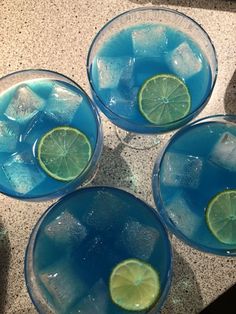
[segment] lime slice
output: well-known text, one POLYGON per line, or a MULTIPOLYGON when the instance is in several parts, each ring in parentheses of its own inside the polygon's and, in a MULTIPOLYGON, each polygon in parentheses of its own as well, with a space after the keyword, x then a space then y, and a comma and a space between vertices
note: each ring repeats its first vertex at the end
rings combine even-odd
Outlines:
POLYGON ((171 123, 180 119, 184 117, 189 113, 191 104, 191 100, 189 92, 187 87, 183 81, 176 76, 168 74, 159 74, 161 75, 156 75, 150 78, 144 82, 139 91, 138 100, 139 104, 139 108, 143 116, 150 122, 154 124, 161 125, 171 123))
POLYGON ((152 266, 140 260, 134 259, 127 259, 118 264, 114 269, 111 274, 110 279, 110 292, 113 302, 122 308, 126 310, 133 311, 139 311, 150 308, 157 300, 160 292, 160 284, 159 275, 152 267, 152 266))
POLYGON ((47 174, 55 179, 62 181, 70 181, 74 179, 80 175, 86 167, 91 157, 91 147, 90 143, 88 139, 82 132, 77 129, 65 126, 61 127, 58 127, 51 130, 42 137, 39 142, 38 149, 38 157, 39 163, 42 168, 47 174))
POLYGON ((226 190, 217 194, 209 203, 206 212, 206 219, 208 226, 212 233, 219 241, 223 243, 232 245, 236 245, 236 190, 226 190))

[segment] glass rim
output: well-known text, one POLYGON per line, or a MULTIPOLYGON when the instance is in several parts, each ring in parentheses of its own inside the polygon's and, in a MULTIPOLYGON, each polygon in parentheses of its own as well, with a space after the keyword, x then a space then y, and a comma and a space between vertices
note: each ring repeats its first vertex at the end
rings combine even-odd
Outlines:
MULTIPOLYGON (((199 29, 206 37, 209 42, 213 52, 215 65, 215 74, 212 78, 211 87, 210 89, 201 102, 201 103, 195 110, 184 117, 177 120, 173 122, 160 125, 151 124, 150 125, 145 125, 145 128, 150 129, 164 129, 169 127, 172 129, 176 129, 174 125, 180 123, 187 118, 191 119, 202 111, 207 104, 211 96, 215 86, 218 75, 218 59, 215 47, 212 40, 208 34, 202 26, 196 21, 192 18, 185 14, 176 10, 165 7, 153 6, 148 6, 146 7, 140 7, 128 10, 121 13, 117 15, 104 24, 96 34, 93 39, 91 43, 87 54, 86 63, 86 67, 87 75, 91 90, 100 103, 101 107, 105 107, 110 113, 112 115, 122 121, 128 122, 131 125, 136 126, 140 125, 132 121, 128 120, 116 113, 112 111, 109 107, 104 104, 104 102, 98 94, 92 79, 92 75, 90 75, 90 64, 92 64, 92 60, 91 57, 93 50, 94 45, 98 42, 102 33, 106 31, 107 28, 117 20, 123 17, 123 16, 138 12, 149 11, 159 11, 168 12, 174 15, 178 15, 188 20, 192 23, 196 25, 199 29)), ((96 104, 96 100, 95 103, 100 109, 100 106, 96 104)), ((161 131, 155 133, 161 133, 161 131)))
POLYGON ((152 191, 155 205, 167 228, 167 229, 179 239, 191 247, 205 253, 212 254, 220 256, 228 257, 232 257, 236 256, 236 248, 223 249, 212 248, 200 243, 200 244, 194 241, 182 233, 181 230, 173 226, 170 221, 163 202, 163 198, 160 191, 160 172, 162 165, 163 159, 167 150, 172 144, 174 140, 183 134, 194 126, 200 124, 204 124, 210 122, 217 122, 217 119, 223 120, 225 118, 234 119, 236 124, 236 115, 230 114, 218 114, 216 115, 211 115, 203 117, 188 124, 176 132, 167 142, 162 149, 154 164, 152 175, 152 191), (233 252, 230 252, 230 249, 232 249, 233 252))
POLYGON ((65 195, 49 206, 46 211, 43 212, 36 222, 30 234, 25 252, 24 259, 24 276, 27 290, 31 300, 37 310, 41 314, 45 314, 39 309, 38 302, 34 297, 33 290, 31 284, 30 275, 30 271, 28 267, 29 262, 28 262, 30 255, 33 255, 35 248, 35 244, 37 240, 39 230, 43 222, 47 216, 56 207, 62 203, 68 201, 72 197, 77 194, 79 194, 85 190, 111 190, 115 190, 127 195, 128 195, 137 201, 143 204, 153 215, 160 225, 162 229, 164 237, 166 241, 166 245, 165 247, 169 257, 168 262, 166 274, 166 281, 162 292, 159 299, 160 303, 157 306, 159 311, 165 303, 167 297, 171 286, 173 274, 173 247, 170 240, 168 230, 161 216, 157 210, 151 206, 146 202, 131 192, 123 188, 119 188, 114 186, 102 185, 97 185, 95 186, 83 187, 70 193, 65 195))
MULTIPOLYGON (((86 98, 90 107, 96 123, 97 129, 96 143, 94 148, 93 153, 86 167, 80 175, 76 178, 71 181, 64 183, 62 187, 53 192, 40 195, 31 196, 23 195, 14 195, 13 193, 4 191, 0 187, 0 193, 9 197, 20 200, 27 201, 43 201, 59 197, 62 192, 62 195, 66 193, 68 188, 78 186, 78 183, 81 177, 86 175, 89 171, 92 163, 97 162, 95 157, 96 153, 103 144, 103 134, 101 118, 98 109, 91 98, 83 88, 71 78, 59 72, 51 70, 46 69, 34 68, 30 69, 25 69, 17 71, 12 72, 0 77, 0 86, 2 81, 11 77, 11 76, 18 75, 25 73, 35 72, 36 73, 49 73, 60 76, 65 79, 72 83, 71 85, 75 87, 82 92, 86 98)), ((84 179, 80 185, 86 180, 84 179)))

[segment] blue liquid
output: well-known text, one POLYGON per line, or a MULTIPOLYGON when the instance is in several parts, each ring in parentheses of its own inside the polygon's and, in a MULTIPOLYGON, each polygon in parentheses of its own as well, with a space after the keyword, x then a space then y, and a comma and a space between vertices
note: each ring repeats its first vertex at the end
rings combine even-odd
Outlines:
MULTIPOLYGON (((101 109, 115 124, 130 131, 139 132, 150 133, 155 130, 159 132, 167 131, 172 128, 179 127, 178 123, 163 127, 159 127, 152 124, 142 116, 139 110, 137 98, 138 92, 144 81, 152 76, 163 73, 172 74, 179 76, 173 69, 170 64, 170 57, 173 50, 183 43, 187 43, 194 54, 201 63, 201 70, 189 77, 180 76, 187 86, 191 96, 191 108, 188 116, 200 108, 204 103, 212 85, 212 80, 210 67, 206 58, 200 48, 192 39, 182 32, 170 27, 165 27, 165 32, 166 40, 161 49, 151 56, 140 56, 135 54, 132 42, 132 32, 139 30, 152 29, 158 26, 154 24, 144 24, 127 28, 116 34, 106 41, 98 52, 94 59, 90 70, 90 74, 96 95, 94 95, 95 100, 101 109), (97 64, 97 60, 105 57, 118 58, 116 57, 125 58, 129 57, 134 61, 134 66, 127 71, 127 77, 131 74, 131 79, 122 78, 117 86, 113 88, 100 88, 99 83, 99 70, 97 64)), ((186 118, 182 124, 187 123, 187 116, 186 118)))
MULTIPOLYGON (((41 169, 37 160, 37 144, 41 137, 50 130, 56 127, 65 125, 76 128, 85 134, 89 140, 92 148, 92 153, 94 150, 96 145, 98 134, 98 122, 89 102, 86 96, 82 91, 67 83, 61 81, 49 80, 34 80, 25 82, 21 85, 26 85, 38 96, 44 100, 45 104, 30 120, 25 123, 18 123, 18 120, 12 122, 19 130, 18 141, 14 150, 9 153, 5 152, 0 152, 0 177, 1 181, 0 186, 0 190, 4 193, 17 197, 34 198, 38 198, 55 193, 59 190, 67 186, 69 187, 70 183, 61 182, 50 177, 41 169), (82 101, 73 114, 73 119, 69 122, 64 122, 63 119, 52 118, 50 114, 46 114, 50 94, 54 86, 60 86, 66 88, 67 90, 82 96, 82 101), (9 181, 3 169, 5 164, 15 156, 19 154, 26 156, 29 164, 29 170, 32 174, 36 173, 32 180, 36 186, 24 193, 14 187, 9 181), (35 180, 39 182, 39 184, 35 184, 35 180)), ((16 85, 9 89, 0 95, 0 120, 8 122, 11 121, 6 115, 6 111, 17 90, 20 85, 16 85)), ((19 173, 19 181, 22 180, 22 184, 24 184, 25 177, 21 178, 19 173)), ((65 107, 67 104, 65 100, 65 107)))
MULTIPOLYGON (((170 223, 174 229, 179 229, 183 236, 191 240, 193 245, 202 247, 209 251, 217 249, 219 254, 225 251, 232 252, 236 249, 235 245, 224 244, 218 241, 212 234, 208 228, 205 218, 205 212, 209 202, 216 194, 227 189, 236 189, 236 181, 235 168, 232 170, 232 161, 235 160, 235 151, 233 160, 233 155, 231 156, 229 167, 226 159, 230 155, 226 155, 225 160, 222 152, 216 157, 215 151, 223 137, 229 135, 235 137, 235 146, 236 144, 236 124, 228 122, 209 122, 194 125, 182 131, 178 134, 167 148, 161 164, 160 177, 160 196, 162 200, 162 206, 167 210, 171 206, 173 210, 169 211, 170 223), (165 181, 166 159, 169 153, 180 154, 186 159, 191 155, 200 159, 202 164, 193 176, 191 170, 182 173, 181 175, 190 177, 189 186, 173 185, 165 181), (180 200, 189 205, 187 211, 180 209, 180 200), (191 187, 191 182, 198 182, 195 187, 191 187), (172 218, 177 213, 178 218, 172 218)), ((172 168, 173 172, 178 173, 178 171, 175 167, 175 161, 172 159, 172 168)))
MULTIPOLYGON (((140 258, 151 264, 160 275, 161 289, 161 296, 156 306, 158 310, 165 297, 170 273, 170 251, 169 244, 166 234, 155 213, 145 204, 126 192, 111 188, 91 188, 80 190, 70 195, 52 209, 44 218, 38 231, 33 254, 34 272, 40 293, 49 304, 60 313, 70 314, 81 313, 90 313, 117 314, 126 312, 113 303, 109 294, 109 277, 114 267, 120 262, 129 258, 140 258), (45 273, 49 276, 58 273, 64 283, 64 291, 70 291, 71 286, 83 281, 84 289, 77 287, 75 295, 70 301, 66 300, 67 304, 62 310, 59 299, 63 300, 63 294, 58 293, 60 282, 56 284, 56 293, 52 293, 45 283, 45 273), (63 211, 72 215, 80 227, 80 231, 71 233, 71 238, 68 239, 67 231, 61 229, 56 235, 51 224, 56 224, 63 211), (69 284, 63 277, 67 275, 69 269, 72 280, 69 284), (93 291, 98 282, 98 288, 94 296, 93 291), (95 300, 90 299, 93 295, 95 300), (104 300, 105 305, 101 306, 104 300)), ((60 222, 63 226, 63 218, 60 222)))

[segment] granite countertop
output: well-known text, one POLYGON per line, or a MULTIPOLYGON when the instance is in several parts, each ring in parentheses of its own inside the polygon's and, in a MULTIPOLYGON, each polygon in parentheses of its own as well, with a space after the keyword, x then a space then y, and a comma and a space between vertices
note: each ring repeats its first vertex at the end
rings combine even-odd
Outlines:
MULTIPOLYGON (((211 37, 218 53, 219 71, 217 82, 212 97, 200 116, 228 112, 236 114, 236 76, 235 72, 236 64, 236 1, 207 1, 203 0, 185 1, 165 0, 161 1, 135 0, 98 0, 94 1, 82 0, 71 1, 67 0, 0 0, 0 77, 17 70, 31 68, 40 68, 49 69, 60 72, 70 77, 80 84, 89 93, 85 64, 87 52, 92 39, 103 24, 116 15, 126 10, 140 6, 154 4, 176 9, 188 15, 199 22, 211 37)), ((225 290, 236 282, 236 259, 205 254, 197 251, 183 244, 173 236, 172 241, 174 249, 174 275, 171 291, 161 314, 184 314, 197 313, 225 290)), ((0 314, 4 313, 8 314, 37 313, 27 294, 23 276, 24 254, 28 239, 33 226, 45 210, 53 201, 39 203, 21 202, 0 194, 0 219, 7 233, 0 242, 0 314)), ((154 206, 151 189, 151 174, 154 161, 159 151, 159 147, 144 151, 136 151, 121 144, 117 138, 113 125, 102 115, 104 128, 105 144, 99 170, 92 184, 103 184, 126 188, 154 206)))

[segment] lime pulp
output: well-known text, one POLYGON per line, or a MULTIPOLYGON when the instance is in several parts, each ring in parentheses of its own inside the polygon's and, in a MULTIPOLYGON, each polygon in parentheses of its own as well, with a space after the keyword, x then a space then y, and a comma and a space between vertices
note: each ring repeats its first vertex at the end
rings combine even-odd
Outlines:
POLYGON ((157 125, 163 125, 167 124, 172 123, 184 117, 189 113, 191 105, 191 98, 188 89, 186 85, 181 79, 174 75, 166 74, 159 74, 149 78, 144 82, 139 91, 138 98, 139 107, 140 111, 145 118, 150 122, 157 125))
POLYGON ((212 233, 220 242, 231 245, 236 245, 236 190, 226 190, 221 192, 214 196, 212 200, 209 203, 206 212, 206 218, 207 224, 212 233))
POLYGON ((158 272, 150 265, 140 260, 134 259, 127 259, 118 264, 113 270, 110 277, 110 283, 109 285, 111 297, 114 303, 122 308, 126 310, 133 311, 139 311, 147 309, 157 302, 160 292, 160 281, 158 272))
POLYGON ((38 147, 38 160, 41 167, 48 175, 57 180, 64 181, 70 181, 76 178, 83 172, 87 165, 91 157, 91 145, 86 135, 79 130, 78 129, 66 126, 62 126, 53 129, 48 132, 40 139, 38 147))

